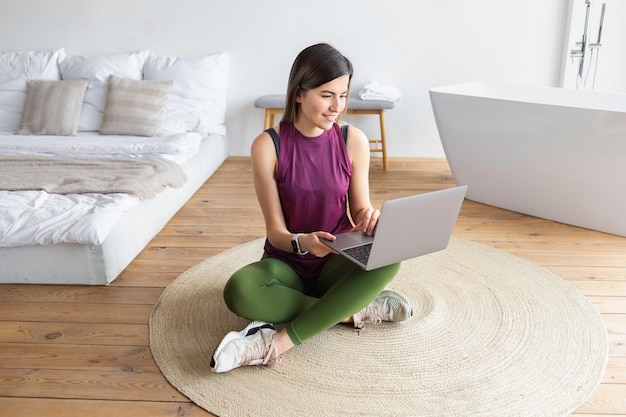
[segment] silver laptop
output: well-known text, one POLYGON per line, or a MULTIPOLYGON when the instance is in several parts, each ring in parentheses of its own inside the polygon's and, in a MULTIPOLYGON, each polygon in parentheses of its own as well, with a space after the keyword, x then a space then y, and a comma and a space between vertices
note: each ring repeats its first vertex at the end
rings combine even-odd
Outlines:
POLYGON ((387 201, 383 204, 378 224, 374 236, 368 236, 360 231, 349 232, 336 235, 336 241, 322 240, 323 243, 366 270, 375 269, 408 259, 445 249, 448 244, 467 190, 467 186, 456 187, 387 201))

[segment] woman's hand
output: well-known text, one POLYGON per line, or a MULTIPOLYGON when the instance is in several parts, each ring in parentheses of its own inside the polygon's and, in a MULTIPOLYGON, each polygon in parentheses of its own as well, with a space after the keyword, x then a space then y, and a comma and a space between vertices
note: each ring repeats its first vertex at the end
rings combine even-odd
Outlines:
POLYGON ((298 240, 300 247, 302 251, 307 251, 317 257, 323 257, 331 253, 337 253, 319 240, 324 239, 332 241, 336 240, 335 236, 327 232, 318 231, 310 233, 301 235, 298 240))
POLYGON ((359 211, 358 216, 358 220, 352 230, 353 231, 359 230, 363 231, 366 235, 371 236, 374 232, 380 217, 380 211, 377 209, 370 208, 366 208, 359 211))

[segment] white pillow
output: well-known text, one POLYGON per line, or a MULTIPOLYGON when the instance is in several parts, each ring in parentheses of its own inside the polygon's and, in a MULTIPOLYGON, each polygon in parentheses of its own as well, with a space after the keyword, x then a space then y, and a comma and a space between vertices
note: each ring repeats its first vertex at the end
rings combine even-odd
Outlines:
POLYGON ((16 131, 19 127, 26 94, 26 81, 30 79, 53 80, 61 80, 58 64, 66 52, 62 48, 57 50, 12 52, 0 53, 0 131, 16 131))
POLYGON ((143 66, 149 51, 142 51, 138 52, 88 56, 66 56, 59 64, 62 80, 83 79, 88 80, 89 84, 85 96, 78 126, 78 131, 98 131, 102 121, 102 114, 105 105, 108 81, 111 75, 126 79, 140 80, 143 76, 143 66))
POLYGON ((77 131, 78 120, 88 82, 84 80, 58 81, 30 80, 27 84, 27 92, 18 133, 29 135, 75 135, 77 131))
POLYGON ((144 136, 156 136, 162 133, 168 98, 172 87, 173 81, 129 80, 111 76, 108 85, 108 89, 100 133, 105 134, 110 134, 144 136))
POLYGON ((226 92, 228 75, 229 57, 226 52, 212 55, 178 55, 170 56, 150 54, 146 60, 144 68, 144 79, 149 80, 173 80, 174 84, 170 95, 164 129, 168 132, 178 132, 191 131, 203 133, 224 133, 224 124, 226 109, 226 92))

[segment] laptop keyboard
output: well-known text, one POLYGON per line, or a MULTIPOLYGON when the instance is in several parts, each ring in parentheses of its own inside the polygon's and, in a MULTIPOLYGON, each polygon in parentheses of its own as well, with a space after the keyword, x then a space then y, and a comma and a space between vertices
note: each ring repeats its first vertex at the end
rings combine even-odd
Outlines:
POLYGON ((346 253, 364 264, 367 264, 371 249, 373 243, 369 243, 363 245, 349 248, 342 250, 346 253))

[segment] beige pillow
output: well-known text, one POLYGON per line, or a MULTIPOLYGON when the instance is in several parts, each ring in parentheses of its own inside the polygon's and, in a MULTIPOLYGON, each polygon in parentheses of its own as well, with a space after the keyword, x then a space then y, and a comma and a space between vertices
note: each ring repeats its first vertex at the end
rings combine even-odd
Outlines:
POLYGON ((109 82, 100 133, 105 134, 111 134, 145 136, 157 136, 162 133, 168 98, 174 81, 132 80, 119 78, 111 75, 109 82))
POLYGON ((25 135, 76 135, 79 117, 83 100, 88 83, 86 80, 49 81, 44 80, 28 80, 25 101, 18 133, 25 135))

